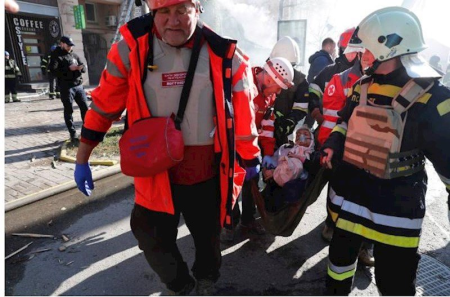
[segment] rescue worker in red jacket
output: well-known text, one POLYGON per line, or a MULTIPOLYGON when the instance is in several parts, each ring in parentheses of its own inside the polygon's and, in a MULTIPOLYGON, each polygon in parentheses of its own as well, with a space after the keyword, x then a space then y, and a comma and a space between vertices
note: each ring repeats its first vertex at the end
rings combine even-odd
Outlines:
POLYGON ((329 259, 326 284, 327 290, 326 295, 347 295, 351 292, 359 249, 363 240, 371 240, 374 244, 375 270, 376 283, 381 295, 416 295, 415 283, 419 259, 418 249, 425 210, 425 196, 427 188, 427 175, 425 169, 425 157, 431 162, 450 194, 450 134, 447 129, 450 125, 449 90, 437 82, 440 76, 417 54, 425 48, 420 22, 416 15, 403 7, 388 7, 373 12, 361 21, 349 44, 365 48, 364 56, 369 55, 375 62, 366 71, 367 76, 362 77, 350 90, 344 108, 338 112, 339 121, 322 147, 326 155, 322 161, 329 168, 336 167, 331 162, 342 160, 336 169, 339 176, 340 187, 346 187, 345 196, 339 198, 340 208, 333 237, 329 249, 329 259))
MULTIPOLYGON (((318 128, 317 141, 321 147, 335 126, 338 119, 338 111, 342 109, 344 105, 348 94, 354 83, 359 80, 364 70, 372 65, 373 60, 365 54, 364 59, 359 58, 364 50, 360 47, 347 47, 344 52, 347 56, 351 53, 356 56, 357 54, 356 62, 352 67, 340 73, 334 75, 326 87, 323 96, 323 115, 324 121, 318 128)), ((337 219, 340 208, 340 197, 345 195, 345 188, 339 188, 340 183, 333 180, 342 178, 338 175, 330 176, 327 194, 327 215, 325 227, 332 236, 334 229, 334 223, 337 219)), ((364 240, 358 258, 358 263, 368 266, 374 266, 373 244, 364 240)))
POLYGON ((201 32, 201 48, 190 94, 181 128, 185 145, 184 160, 169 170, 153 176, 135 178, 135 205, 131 215, 131 229, 152 269, 156 272, 171 294, 188 295, 196 285, 197 295, 213 295, 214 284, 220 276, 221 256, 219 235, 223 224, 231 224, 230 214, 246 175, 257 175, 260 158, 252 101, 256 93, 248 58, 236 49, 236 41, 220 37, 198 19, 202 9, 198 0, 148 0, 151 13, 132 20, 119 29, 124 39, 113 45, 108 55, 108 63, 102 74, 100 85, 92 93, 93 102, 84 122, 75 170, 75 181, 82 192, 89 195, 94 186, 88 160, 92 149, 101 141, 113 122, 119 119, 125 109, 127 110, 127 122, 130 128, 140 119, 151 116, 169 116, 177 111, 178 103, 192 50, 194 32, 201 32), (176 243, 180 214, 182 214, 196 246, 192 277, 176 243), (147 62, 152 55, 154 61, 149 66, 147 62), (149 106, 149 111, 138 106, 149 106))
MULTIPOLYGON (((335 74, 340 73, 352 67, 355 63, 357 61, 355 52, 349 53, 344 53, 344 52, 355 29, 353 26, 352 28, 346 29, 340 36, 338 43, 339 51, 339 55, 334 64, 329 65, 322 70, 309 85, 308 109, 311 115, 320 127, 324 119, 323 114, 323 96, 325 89, 329 82, 335 74)), ((331 218, 328 214, 321 232, 321 236, 325 241, 330 242, 333 234, 333 222, 331 218)), ((320 144, 317 140, 318 136, 319 128, 316 128, 315 132, 316 144, 316 148, 320 148, 320 144)))
POLYGON ((351 67, 355 64, 356 55, 351 53, 345 54, 344 52, 355 29, 354 27, 353 27, 346 30, 341 34, 338 42, 339 54, 334 63, 327 66, 314 78, 314 80, 309 82, 309 101, 308 108, 311 116, 318 124, 320 126, 323 120, 322 109, 322 99, 325 88, 333 75, 341 72, 351 67))
MULTIPOLYGON (((274 107, 276 96, 283 90, 287 90, 293 86, 294 71, 291 64, 287 59, 280 57, 274 57, 267 60, 263 67, 252 67, 253 78, 257 87, 258 95, 253 100, 255 111, 255 121, 258 132, 258 142, 263 156, 273 156, 276 144, 274 133, 274 124, 275 120, 274 107)), ((240 224, 243 230, 261 235, 265 233, 264 227, 256 220, 254 216, 256 211, 254 200, 252 196, 250 180, 253 178, 258 183, 259 175, 246 176, 242 191, 242 216, 240 216, 239 205, 235 204, 234 217, 236 220, 240 217, 240 224)), ((222 237, 224 241, 233 241, 233 232, 232 228, 224 228, 222 237)))

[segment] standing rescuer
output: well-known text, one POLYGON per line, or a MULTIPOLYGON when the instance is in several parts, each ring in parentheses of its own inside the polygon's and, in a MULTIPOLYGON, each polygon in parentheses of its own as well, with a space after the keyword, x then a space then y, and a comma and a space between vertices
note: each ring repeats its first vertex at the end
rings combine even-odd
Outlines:
POLYGON ((197 295, 210 295, 214 293, 214 284, 220 276, 221 256, 219 236, 222 224, 231 224, 231 211, 240 191, 247 172, 253 173, 260 163, 260 157, 252 103, 256 91, 247 57, 236 48, 236 41, 222 38, 199 20, 201 8, 198 0, 148 0, 151 13, 129 22, 120 29, 123 39, 113 45, 108 55, 107 65, 102 75, 100 85, 92 93, 92 104, 83 126, 74 175, 79 189, 88 196, 94 186, 88 160, 93 148, 101 141, 114 120, 118 120, 125 109, 127 110, 127 123, 130 130, 138 120, 151 116, 166 117, 176 113, 185 78, 193 76, 192 86, 181 126, 185 148, 183 161, 166 171, 149 177, 135 177, 135 205, 131 215, 131 229, 151 268, 156 272, 171 294, 188 295, 196 285, 197 295), (193 238, 195 246, 195 259, 192 269, 193 279, 176 243, 178 226, 181 213, 193 238), (195 73, 189 73, 188 66, 191 55, 200 52, 195 73))
POLYGON ((16 80, 17 78, 21 79, 22 75, 16 63, 13 59, 10 59, 9 51, 5 51, 5 103, 7 103, 11 102, 10 93, 11 95, 13 103, 14 102, 20 102, 21 100, 17 98, 16 84, 16 80))
POLYGON ((83 123, 88 109, 86 93, 82 84, 83 82, 82 73, 86 73, 86 68, 80 59, 78 55, 73 52, 73 48, 75 45, 72 39, 67 36, 62 36, 60 40, 60 46, 55 48, 51 55, 50 63, 48 67, 52 75, 57 76, 58 84, 61 94, 61 98, 64 108, 64 117, 65 123, 70 134, 71 141, 78 141, 78 135, 73 122, 73 102, 75 101, 79 107, 83 123))
POLYGON ((60 98, 60 94, 59 89, 57 82, 57 77, 55 77, 48 67, 51 59, 51 54, 57 47, 56 45, 52 45, 48 54, 42 58, 41 62, 41 66, 42 74, 48 78, 49 86, 49 98, 52 100, 56 98, 60 98))
POLYGON ((359 248, 363 240, 369 240, 374 242, 375 272, 376 283, 381 295, 416 295, 415 283, 419 259, 418 249, 425 208, 425 196, 427 188, 427 175, 425 169, 425 157, 430 161, 450 194, 450 109, 450 91, 438 82, 440 75, 429 66, 417 53, 426 48, 419 19, 410 11, 401 7, 388 7, 369 14, 356 29, 348 46, 365 47, 364 55, 372 55, 373 65, 365 70, 366 74, 350 89, 344 108, 338 112, 340 118, 323 146, 325 155, 322 162, 332 168, 331 160, 343 160, 337 170, 341 181, 346 188, 344 197, 340 198, 341 207, 332 240, 330 244, 326 295, 348 295, 351 291, 359 248))

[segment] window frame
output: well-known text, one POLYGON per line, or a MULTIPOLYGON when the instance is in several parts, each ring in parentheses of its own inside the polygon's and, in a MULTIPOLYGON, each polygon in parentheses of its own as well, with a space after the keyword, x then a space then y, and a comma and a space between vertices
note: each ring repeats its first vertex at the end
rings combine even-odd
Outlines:
POLYGON ((85 6, 86 22, 93 23, 98 23, 97 11, 97 7, 96 3, 90 2, 85 2, 85 6), (87 6, 90 5, 91 5, 93 10, 94 18, 94 20, 92 20, 88 19, 87 6))

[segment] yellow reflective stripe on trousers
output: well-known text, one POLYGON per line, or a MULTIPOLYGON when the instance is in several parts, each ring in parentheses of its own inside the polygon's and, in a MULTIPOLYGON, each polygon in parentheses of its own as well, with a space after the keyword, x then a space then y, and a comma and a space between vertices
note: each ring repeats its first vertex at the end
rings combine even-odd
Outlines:
POLYGON ((346 279, 351 278, 354 276, 356 269, 356 263, 352 265, 345 267, 339 267, 335 266, 330 262, 329 261, 327 272, 330 277, 338 281, 342 281, 346 279))
POLYGON ((354 223, 344 219, 340 218, 335 226, 339 228, 355 234, 358 234, 366 238, 370 239, 386 244, 394 246, 409 248, 415 248, 419 246, 419 237, 410 237, 400 236, 385 234, 375 230, 369 228, 360 224, 354 223))

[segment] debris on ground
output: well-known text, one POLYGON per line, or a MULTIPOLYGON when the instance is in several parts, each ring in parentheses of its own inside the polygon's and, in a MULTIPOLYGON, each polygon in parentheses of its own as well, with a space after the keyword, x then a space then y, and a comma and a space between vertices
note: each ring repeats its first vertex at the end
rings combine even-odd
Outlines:
POLYGON ((42 234, 26 233, 12 233, 13 236, 27 237, 36 238, 55 238, 55 236, 53 235, 42 234))
POLYGON ((12 253, 5 257, 5 261, 6 260, 19 253, 27 248, 29 247, 27 246, 29 246, 34 242, 31 242, 21 248, 12 253))

